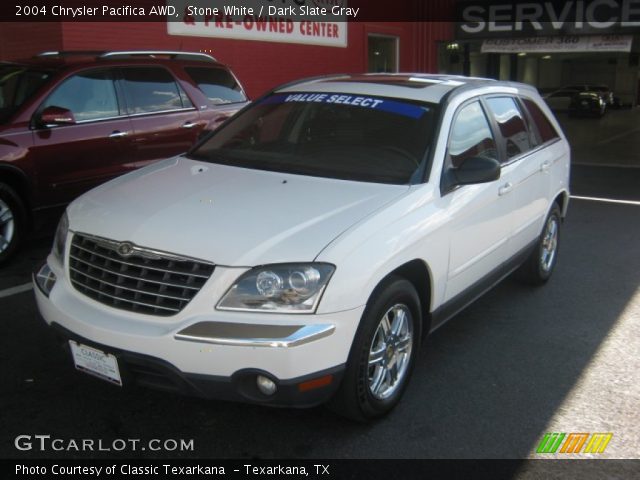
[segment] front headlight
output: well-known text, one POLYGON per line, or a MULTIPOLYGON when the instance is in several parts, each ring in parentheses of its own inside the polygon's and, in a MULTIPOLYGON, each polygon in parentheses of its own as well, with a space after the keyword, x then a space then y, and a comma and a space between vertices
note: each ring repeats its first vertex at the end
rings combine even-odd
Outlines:
POLYGON ((64 264, 64 256, 67 236, 69 227, 68 218, 66 212, 62 216, 60 220, 55 234, 53 247, 52 252, 55 258, 58 259, 61 264, 64 264))
POLYGON ((325 288, 335 269, 333 265, 320 263, 309 264, 280 264, 257 267, 243 274, 227 292, 216 307, 220 310, 255 311, 286 313, 314 313, 325 288))

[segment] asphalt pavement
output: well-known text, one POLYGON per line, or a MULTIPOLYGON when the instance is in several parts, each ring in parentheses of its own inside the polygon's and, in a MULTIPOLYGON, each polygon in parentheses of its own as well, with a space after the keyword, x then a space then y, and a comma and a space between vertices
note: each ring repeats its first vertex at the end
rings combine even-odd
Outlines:
MULTIPOLYGON (((509 278, 428 338, 423 345, 411 383, 400 405, 388 416, 368 425, 353 424, 320 407, 308 410, 277 409, 191 398, 142 389, 121 389, 76 372, 37 314, 33 294, 29 291, 0 298, 0 394, 1 412, 0 458, 89 457, 278 458, 536 458, 535 449, 546 432, 610 432, 614 434, 602 458, 637 458, 640 451, 640 267, 640 169, 575 165, 572 174, 572 194, 588 199, 572 199, 562 234, 559 261, 555 274, 546 286, 532 289, 509 278), (17 451, 13 443, 16 436, 42 434, 65 439, 193 439, 193 452, 92 452, 17 451), (590 197, 628 201, 624 203, 596 200, 590 197)), ((50 239, 36 240, 21 252, 19 259, 0 270, 0 292, 28 281, 31 269, 48 254, 50 239)))

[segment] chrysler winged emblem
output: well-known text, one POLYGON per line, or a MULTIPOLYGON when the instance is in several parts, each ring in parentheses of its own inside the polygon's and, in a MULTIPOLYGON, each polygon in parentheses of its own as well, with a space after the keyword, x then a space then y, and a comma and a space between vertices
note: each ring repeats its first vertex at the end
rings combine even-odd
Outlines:
POLYGON ((122 242, 124 243, 120 243, 117 247, 117 251, 120 256, 125 257, 125 258, 130 256, 134 253, 134 249, 133 245, 129 242, 122 242))

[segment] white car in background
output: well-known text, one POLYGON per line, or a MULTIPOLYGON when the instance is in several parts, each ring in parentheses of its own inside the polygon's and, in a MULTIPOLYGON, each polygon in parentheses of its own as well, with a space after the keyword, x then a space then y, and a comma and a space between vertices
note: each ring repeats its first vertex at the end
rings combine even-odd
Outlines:
POLYGON ((534 88, 523 84, 441 75, 377 74, 327 77, 288 84, 263 96, 186 154, 171 158, 104 184, 74 201, 61 221, 50 256, 34 276, 39 310, 70 352, 77 368, 117 385, 138 384, 214 398, 286 406, 310 406, 329 401, 334 408, 353 419, 366 420, 385 414, 398 403, 411 375, 423 335, 434 330, 514 270, 530 283, 543 284, 550 276, 557 261, 560 227, 568 206, 569 145, 553 116, 534 88))

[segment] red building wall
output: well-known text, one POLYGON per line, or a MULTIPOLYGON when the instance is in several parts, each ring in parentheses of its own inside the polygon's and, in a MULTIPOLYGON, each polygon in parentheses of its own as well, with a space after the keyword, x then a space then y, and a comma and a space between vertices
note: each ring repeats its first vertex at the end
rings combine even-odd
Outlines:
POLYGON ((60 50, 62 46, 62 23, 58 22, 0 22, 0 60, 10 60, 29 57, 36 53, 48 50, 60 50))
POLYGON ((348 24, 346 48, 282 43, 223 39, 206 37, 173 36, 167 33, 167 24, 162 22, 117 23, 107 22, 49 22, 36 24, 8 24, 0 30, 0 59, 12 59, 29 56, 44 50, 108 50, 133 49, 207 51, 234 70, 252 98, 281 83, 303 77, 333 73, 363 72, 367 70, 367 39, 369 34, 393 35, 399 37, 399 71, 435 72, 437 68, 437 42, 451 39, 453 34, 453 24, 446 22, 353 22, 348 24))

